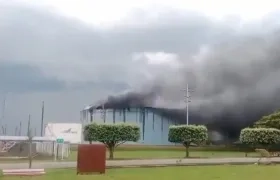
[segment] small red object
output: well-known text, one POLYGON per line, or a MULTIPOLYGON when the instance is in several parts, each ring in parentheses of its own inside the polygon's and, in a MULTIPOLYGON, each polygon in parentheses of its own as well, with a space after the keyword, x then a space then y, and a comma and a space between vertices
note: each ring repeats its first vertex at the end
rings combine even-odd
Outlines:
POLYGON ((101 144, 86 144, 80 145, 78 146, 77 169, 77 174, 81 174, 100 173, 105 173, 106 165, 106 147, 105 145, 100 143, 101 144))

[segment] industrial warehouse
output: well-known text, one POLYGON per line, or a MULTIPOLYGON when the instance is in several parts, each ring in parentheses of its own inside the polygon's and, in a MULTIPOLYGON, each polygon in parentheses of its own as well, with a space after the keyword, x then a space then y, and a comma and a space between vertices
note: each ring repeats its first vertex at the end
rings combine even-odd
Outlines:
MULTIPOLYGON (((146 106, 147 102, 142 94, 132 93, 128 93, 121 96, 110 97, 104 102, 94 105, 88 106, 82 110, 80 115, 81 121, 84 125, 91 122, 104 123, 118 123, 122 122, 127 123, 135 123, 140 126, 141 132, 141 138, 139 143, 147 145, 169 145, 173 144, 168 141, 168 133, 170 125, 186 124, 186 109, 180 109, 162 108, 150 106, 146 106)), ((228 142, 232 143, 238 140, 240 130, 245 127, 249 126, 261 116, 265 112, 254 113, 247 112, 245 115, 249 118, 243 121, 243 117, 238 114, 236 114, 232 111, 229 112, 225 111, 222 113, 212 117, 206 116, 202 113, 198 113, 191 111, 189 113, 189 124, 199 124, 206 125, 209 131, 209 140, 215 143, 223 143, 228 142)), ((152 99, 150 95, 147 98, 152 99)))
POLYGON ((104 123, 118 123, 122 122, 129 123, 134 123, 139 125, 141 130, 141 137, 139 143, 142 143, 146 145, 165 145, 172 144, 168 140, 168 130, 170 125, 178 124, 179 122, 175 120, 170 117, 164 116, 160 113, 163 112, 159 109, 148 107, 141 108, 133 107, 135 108, 113 109, 95 109, 91 108, 83 112, 87 114, 83 118, 88 122, 93 121, 91 122, 104 123))

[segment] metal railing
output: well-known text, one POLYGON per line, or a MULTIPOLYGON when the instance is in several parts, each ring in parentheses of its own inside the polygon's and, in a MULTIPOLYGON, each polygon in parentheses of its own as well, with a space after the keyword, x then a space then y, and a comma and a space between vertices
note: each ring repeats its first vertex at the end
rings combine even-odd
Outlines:
POLYGON ((1 152, 6 152, 10 150, 14 145, 15 147, 16 142, 14 141, 10 141, 6 142, 2 141, 1 144, 1 152))

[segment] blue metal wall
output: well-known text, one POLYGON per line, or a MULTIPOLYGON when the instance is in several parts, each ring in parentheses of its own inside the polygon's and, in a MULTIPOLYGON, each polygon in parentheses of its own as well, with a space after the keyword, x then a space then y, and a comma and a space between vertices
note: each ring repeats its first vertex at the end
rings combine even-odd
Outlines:
POLYGON ((109 123, 117 123, 121 122, 128 123, 133 123, 139 125, 141 129, 141 138, 139 142, 146 145, 169 145, 173 144, 168 141, 168 136, 169 126, 175 124, 175 122, 161 116, 153 112, 148 108, 130 108, 132 109, 127 109, 115 110, 111 109, 101 110, 93 110, 93 122, 102 123, 109 123))

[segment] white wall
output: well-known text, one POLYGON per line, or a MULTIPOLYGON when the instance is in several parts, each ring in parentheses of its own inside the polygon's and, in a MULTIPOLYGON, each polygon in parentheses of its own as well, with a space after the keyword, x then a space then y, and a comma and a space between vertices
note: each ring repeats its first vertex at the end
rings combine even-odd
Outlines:
POLYGON ((46 125, 45 132, 45 136, 49 137, 62 138, 65 140, 63 141, 69 141, 69 142, 74 144, 79 143, 81 143, 82 137, 82 124, 76 123, 49 123, 46 125))

